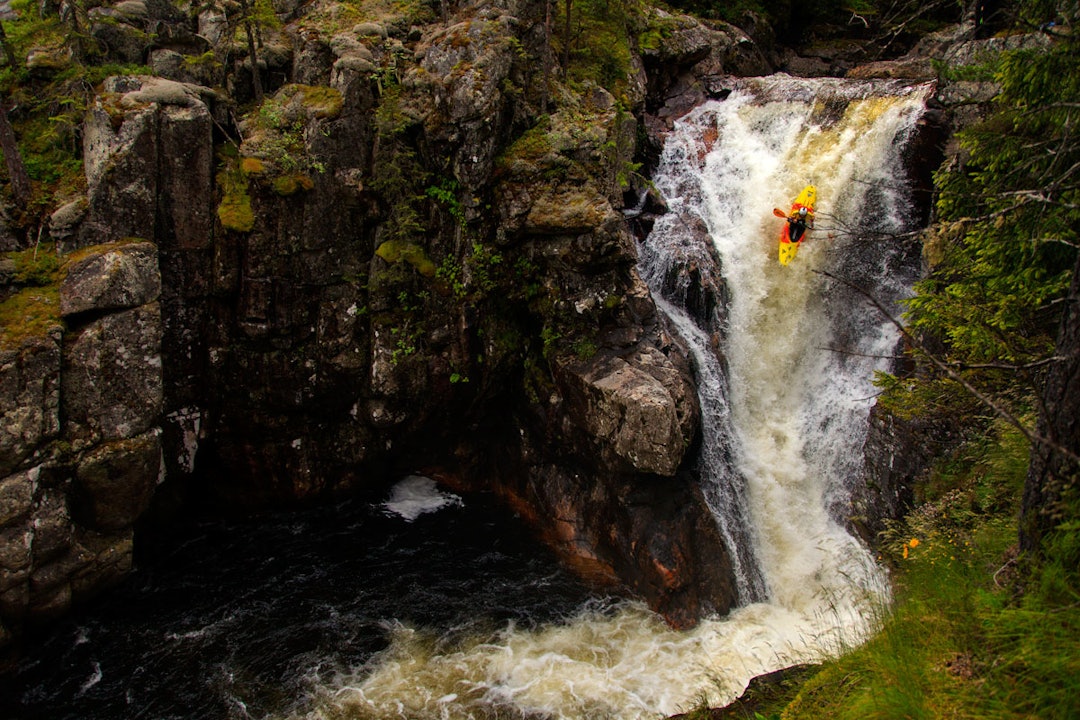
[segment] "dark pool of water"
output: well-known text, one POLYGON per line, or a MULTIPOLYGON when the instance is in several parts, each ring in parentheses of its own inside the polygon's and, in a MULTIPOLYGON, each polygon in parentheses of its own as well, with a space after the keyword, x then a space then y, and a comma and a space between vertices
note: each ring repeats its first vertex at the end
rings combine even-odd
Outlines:
POLYGON ((586 589, 559 567, 548 551, 536 543, 523 526, 483 496, 465 497, 463 505, 444 508, 409 522, 377 505, 357 503, 235 521, 202 521, 180 532, 168 551, 143 564, 120 587, 34 643, 20 666, 0 679, 0 717, 7 720, 137 718, 169 719, 260 718, 273 711, 302 710, 308 678, 359 665, 386 646, 389 622, 398 621, 447 634, 497 628, 511 622, 527 627, 571 615, 590 598, 586 589))

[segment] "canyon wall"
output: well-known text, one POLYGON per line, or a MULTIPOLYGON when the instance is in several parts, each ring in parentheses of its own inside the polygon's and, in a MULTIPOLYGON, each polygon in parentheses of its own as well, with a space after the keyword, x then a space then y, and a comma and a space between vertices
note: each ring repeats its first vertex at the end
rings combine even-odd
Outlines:
POLYGON ((60 259, 51 281, 29 281, 12 270, 4 295, 45 295, 42 322, 5 335, 2 380, 15 404, 5 410, 1 479, 0 641, 58 616, 129 571, 135 538, 187 507, 254 508, 383 492, 401 473, 423 471, 455 487, 497 492, 577 569, 598 584, 644 597, 675 625, 690 625, 702 612, 726 610, 734 600, 722 544, 694 481, 693 463, 699 431, 692 372, 683 350, 666 329, 635 269, 636 247, 622 208, 645 184, 636 166, 645 107, 696 65, 711 72, 770 69, 743 32, 654 11, 638 19, 609 90, 594 80, 543 76, 544 20, 534 3, 464 2, 434 14, 362 16, 331 1, 280 8, 281 30, 267 29, 255 64, 210 10, 191 20, 162 3, 96 9, 92 31, 155 72, 111 77, 98 87, 81 129, 86 193, 62 199, 44 231, 60 259), (209 48, 221 49, 217 68, 189 61, 209 48), (155 44, 138 46, 139 30, 158 28, 155 44))
MULTIPOLYGON (((253 58, 233 17, 210 9, 190 18, 167 3, 129 1, 92 11, 90 32, 122 60, 147 63, 153 74, 112 76, 97 88, 81 128, 85 191, 59 200, 40 238, 54 244, 58 265, 46 280, 3 266, 3 302, 21 302, 0 343, 0 384, 6 397, 0 443, 0 644, 60 615, 130 571, 136 539, 186 508, 248 509, 383 492, 401 474, 424 471, 450 487, 496 492, 581 574, 602 585, 644 598, 676 627, 730 608, 735 598, 726 550, 697 488, 694 463, 701 438, 693 370, 636 271, 636 237, 663 208, 644 177, 672 121, 717 91, 709 78, 768 73, 795 62, 730 25, 699 21, 653 9, 619 20, 622 35, 594 59, 598 74, 568 77, 549 48, 542 4, 511 0, 426 4, 421 10, 366 14, 329 0, 276 4, 280 27, 265 27, 253 58)), ((918 470, 879 459, 893 487, 918 470)), ((722 303, 724 288, 701 281, 699 304, 722 303)), ((32 239, 4 236, 5 249, 36 253, 32 239)), ((56 72, 36 58, 34 73, 56 72)))

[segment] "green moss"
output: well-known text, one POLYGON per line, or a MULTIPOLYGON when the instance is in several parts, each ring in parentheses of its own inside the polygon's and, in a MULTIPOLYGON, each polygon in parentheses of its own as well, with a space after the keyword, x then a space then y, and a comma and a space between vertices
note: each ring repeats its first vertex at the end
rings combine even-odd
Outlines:
POLYGON ((59 260, 59 269, 56 277, 58 281, 66 276, 69 267, 91 256, 103 254, 116 248, 135 243, 147 242, 146 238, 134 237, 126 237, 116 241, 83 247, 63 256, 59 260))
POLYGON ((219 69, 222 65, 215 52, 211 50, 199 55, 184 55, 183 64, 187 67, 193 69, 207 69, 212 70, 219 69))
POLYGON ((251 206, 250 196, 246 192, 241 194, 227 195, 222 201, 218 209, 218 217, 224 229, 242 232, 250 232, 254 226, 254 213, 251 206))
POLYGON ((339 116, 343 107, 343 96, 337 89, 325 86, 296 85, 296 94, 300 97, 304 107, 317 119, 333 119, 339 116))
POLYGON ((497 160, 497 164, 500 169, 510 169, 518 163, 536 164, 544 158, 554 154, 555 148, 549 133, 551 128, 551 120, 550 116, 543 116, 534 126, 517 138, 497 160))
POLYGON ((579 338, 573 344, 573 352, 579 360, 585 361, 591 359, 596 355, 598 348, 596 344, 593 340, 586 338, 579 338))
POLYGON ((240 232, 249 232, 254 228, 255 218, 248 186, 247 176, 243 172, 235 159, 225 158, 223 169, 217 174, 217 181, 223 192, 223 196, 218 208, 218 214, 219 220, 225 229, 240 232))
POLYGON ((251 157, 244 157, 240 162, 240 168, 242 172, 248 175, 260 175, 268 171, 265 162, 259 158, 251 157))
POLYGON ((14 280, 16 284, 30 286, 44 286, 56 283, 59 277, 60 262, 52 245, 7 254, 15 263, 15 271, 14 280))
POLYGON ((0 349, 9 350, 17 348, 28 338, 45 336, 53 327, 62 327, 59 312, 59 285, 53 284, 48 286, 27 288, 0 303, 0 349))
POLYGON ((382 243, 376 250, 376 255, 390 263, 406 262, 413 266, 423 277, 431 277, 435 276, 437 268, 433 261, 428 257, 423 248, 415 244, 396 240, 392 240, 382 243))
POLYGON ((275 193, 282 196, 287 196, 292 195, 303 190, 310 190, 314 185, 313 181, 307 175, 300 173, 280 176, 274 179, 272 186, 275 193))

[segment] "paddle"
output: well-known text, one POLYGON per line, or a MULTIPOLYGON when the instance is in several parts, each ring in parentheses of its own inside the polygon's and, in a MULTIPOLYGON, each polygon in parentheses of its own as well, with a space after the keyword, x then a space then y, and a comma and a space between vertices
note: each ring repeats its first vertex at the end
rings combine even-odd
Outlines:
POLYGON ((778 217, 786 218, 788 214, 784 212, 778 208, 774 208, 773 210, 773 214, 778 217))

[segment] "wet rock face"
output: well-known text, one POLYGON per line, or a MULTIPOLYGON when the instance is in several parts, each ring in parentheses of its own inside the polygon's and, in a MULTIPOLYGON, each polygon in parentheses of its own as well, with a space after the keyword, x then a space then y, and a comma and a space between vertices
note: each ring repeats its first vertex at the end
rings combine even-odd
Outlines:
POLYGON ((42 335, 33 334, 0 349, 0 387, 15 403, 5 407, 0 443, 0 645, 20 635, 26 626, 50 621, 121 578, 131 567, 133 528, 148 506, 162 473, 160 430, 162 399, 160 280, 156 245, 128 242, 88 247, 70 256, 61 268, 58 287, 40 290, 57 293, 57 323, 42 335))
POLYGON ((698 509, 703 502, 694 477, 684 473, 672 478, 656 476, 609 475, 600 483, 587 471, 576 472, 566 457, 560 463, 540 461, 543 454, 535 449, 523 448, 527 465, 518 472, 508 471, 495 490, 528 521, 540 528, 545 541, 552 546, 572 569, 597 586, 641 597, 675 628, 691 628, 703 615, 726 612, 736 601, 731 564, 713 519, 698 509), (536 516, 536 512, 549 514, 547 518, 536 516))
MULTIPOLYGON (((215 91, 186 82, 199 74, 173 55, 205 50, 222 18, 200 15, 201 41, 172 28, 165 6, 133 2, 100 15, 96 32, 126 43, 138 35, 113 26, 160 22, 171 40, 151 58, 169 78, 119 77, 106 80, 83 125, 87 193, 54 212, 48 230, 68 258, 58 303, 67 327, 3 352, 0 386, 19 400, 0 433, 0 615, 9 631, 62 612, 130 567, 133 531, 163 484, 179 495, 244 506, 380 490, 394 472, 440 466, 464 485, 500 491, 574 565, 647 599, 678 626, 733 602, 724 549, 690 471, 699 428, 692 373, 684 352, 665 332, 646 287, 637 275, 635 240, 622 214, 623 183, 637 146, 637 111, 666 105, 693 66, 700 72, 765 69, 749 40, 732 28, 668 16, 677 33, 631 63, 633 75, 620 101, 601 87, 546 98, 548 115, 539 118, 538 17, 535 2, 457 3, 461 15, 432 26, 368 21, 325 37, 291 26, 263 60, 268 75, 289 70, 268 87, 265 116, 245 118, 241 134, 215 91), (659 75, 647 103, 648 71, 659 75), (492 433, 507 440, 493 454, 492 433)), ((241 102, 249 97, 250 64, 227 80, 241 102)))
POLYGON ((678 470, 697 429, 698 423, 696 394, 685 366, 679 368, 655 346, 642 344, 621 355, 606 353, 589 361, 572 361, 557 370, 557 376, 565 389, 567 437, 584 432, 609 467, 629 472, 640 472, 670 477, 678 470))

